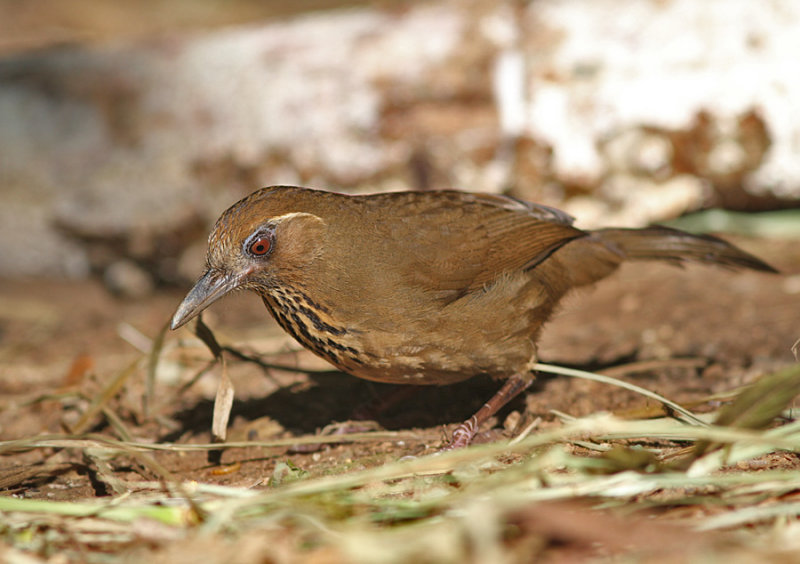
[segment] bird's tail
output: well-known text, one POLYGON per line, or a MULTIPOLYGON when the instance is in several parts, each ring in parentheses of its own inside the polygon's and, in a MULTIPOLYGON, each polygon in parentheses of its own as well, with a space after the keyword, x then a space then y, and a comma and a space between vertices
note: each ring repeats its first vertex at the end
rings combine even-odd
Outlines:
POLYGON ((778 272, 773 267, 754 256, 719 238, 709 235, 696 235, 667 227, 658 225, 640 229, 611 228, 592 231, 593 236, 618 248, 627 260, 658 260, 676 263, 693 262, 717 265, 732 268, 745 268, 759 271, 778 272))

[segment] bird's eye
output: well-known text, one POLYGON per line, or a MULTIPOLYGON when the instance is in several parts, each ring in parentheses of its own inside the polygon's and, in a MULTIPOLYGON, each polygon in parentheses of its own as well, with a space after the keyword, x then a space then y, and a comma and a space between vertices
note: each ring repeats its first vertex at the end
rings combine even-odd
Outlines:
POLYGON ((272 246, 272 242, 270 238, 266 237, 262 237, 257 239, 251 243, 248 249, 250 253, 255 256, 264 256, 268 254, 272 246))
POLYGON ((267 225, 255 231, 246 239, 242 242, 242 252, 251 257, 261 259, 266 259, 273 251, 275 243, 275 231, 273 226, 267 225))

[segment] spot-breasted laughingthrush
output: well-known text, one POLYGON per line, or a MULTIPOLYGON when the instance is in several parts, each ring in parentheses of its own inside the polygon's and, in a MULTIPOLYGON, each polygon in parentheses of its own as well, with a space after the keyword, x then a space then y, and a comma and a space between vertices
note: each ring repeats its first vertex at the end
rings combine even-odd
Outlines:
POLYGON ((355 196, 296 187, 261 188, 223 212, 209 237, 206 270, 174 314, 172 329, 180 327, 216 300, 235 289, 249 289, 259 294, 275 320, 305 347, 351 375, 380 382, 431 385, 451 384, 483 373, 505 381, 503 387, 475 415, 455 429, 450 447, 469 444, 479 425, 532 382, 539 333, 561 298, 571 289, 604 279, 626 260, 688 261, 774 272, 774 268, 717 237, 690 234, 662 226, 634 229, 617 228, 586 231, 572 226, 572 217, 555 209, 502 196, 451 191, 405 192, 355 196))

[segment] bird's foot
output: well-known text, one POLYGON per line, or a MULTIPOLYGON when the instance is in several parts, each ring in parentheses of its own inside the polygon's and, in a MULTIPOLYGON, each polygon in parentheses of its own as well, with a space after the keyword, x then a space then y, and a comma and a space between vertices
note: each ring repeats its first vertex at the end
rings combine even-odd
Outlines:
POLYGON ((465 447, 469 445, 477 433, 478 427, 478 422, 477 417, 474 415, 467 420, 456 427, 452 434, 450 442, 441 448, 439 452, 445 452, 465 447))
POLYGON ((533 374, 525 372, 512 375, 505 382, 499 391, 491 398, 471 417, 458 426, 453 432, 452 438, 449 444, 443 447, 440 451, 447 451, 468 446, 472 441, 481 425, 485 422, 512 399, 529 386, 533 380, 533 374))

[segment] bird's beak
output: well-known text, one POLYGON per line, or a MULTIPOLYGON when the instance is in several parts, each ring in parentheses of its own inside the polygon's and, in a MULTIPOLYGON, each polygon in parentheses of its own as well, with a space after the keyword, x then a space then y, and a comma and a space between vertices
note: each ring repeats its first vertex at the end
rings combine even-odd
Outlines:
POLYGON ((209 269, 203 275, 187 295, 174 314, 170 326, 172 330, 179 328, 200 313, 214 302, 228 293, 239 285, 239 277, 222 271, 209 269))

